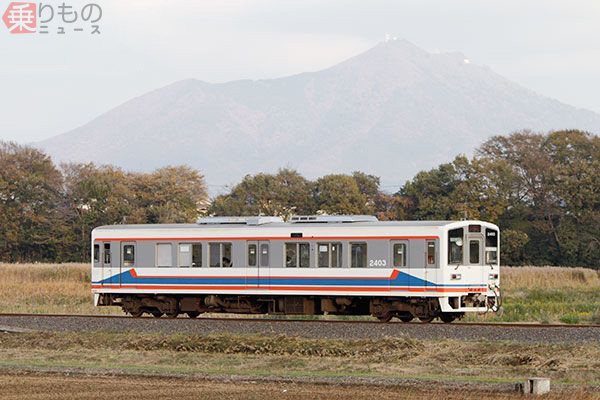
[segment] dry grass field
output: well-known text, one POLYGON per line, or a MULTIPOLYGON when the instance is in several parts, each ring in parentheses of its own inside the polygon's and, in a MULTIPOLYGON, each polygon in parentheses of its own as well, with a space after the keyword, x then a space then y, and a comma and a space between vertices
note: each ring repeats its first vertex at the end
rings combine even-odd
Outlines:
POLYGON ((501 267, 501 285, 504 290, 512 291, 526 289, 564 289, 569 288, 586 290, 591 288, 600 289, 600 270, 596 270, 584 268, 550 267, 501 267))
MULTIPOLYGON (((600 347, 597 343, 531 344, 512 342, 449 340, 420 340, 400 336, 381 339, 312 339, 282 335, 221 335, 98 333, 36 333, 0 334, 0 385, 2 384, 1 371, 55 372, 64 374, 70 372, 92 375, 121 374, 131 376, 156 376, 167 377, 228 379, 234 382, 241 380, 285 380, 308 384, 321 382, 336 386, 341 391, 352 389, 352 384, 383 385, 413 382, 413 388, 436 390, 464 385, 469 388, 482 387, 498 391, 530 376, 544 376, 550 378, 556 390, 562 388, 596 389, 600 383, 600 347)), ((230 384, 232 391, 237 384, 230 384)))
MULTIPOLYGON (((467 320, 487 320, 513 322, 517 321, 530 322, 600 323, 600 271, 582 268, 542 267, 501 267, 501 286, 504 299, 503 313, 498 315, 469 316, 467 320)), ((92 304, 92 297, 90 287, 90 269, 88 264, 0 264, 0 308, 1 312, 28 313, 74 313, 87 314, 106 313, 121 314, 120 309, 108 307, 95 308, 92 304)))
POLYGON ((0 311, 6 313, 75 313, 79 314, 104 313, 120 313, 120 309, 110 308, 98 308, 93 306, 90 282, 90 269, 88 264, 0 264, 0 311))

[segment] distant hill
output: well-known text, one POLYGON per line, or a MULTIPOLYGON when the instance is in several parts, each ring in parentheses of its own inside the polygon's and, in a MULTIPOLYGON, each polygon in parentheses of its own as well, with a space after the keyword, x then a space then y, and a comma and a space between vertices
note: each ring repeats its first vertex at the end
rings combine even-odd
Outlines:
POLYGON ((509 81, 488 68, 469 63, 461 53, 431 54, 404 40, 384 42, 367 51, 328 69, 275 79, 234 81, 220 84, 212 84, 192 79, 177 82, 135 98, 101 115, 83 126, 36 144, 58 160, 89 161, 114 164, 132 170, 148 170, 169 164, 188 164, 203 171, 209 183, 234 183, 247 173, 275 171, 279 167, 293 167, 310 178, 328 173, 360 170, 380 176, 384 182, 400 183, 422 169, 431 168, 461 153, 469 153, 491 135, 508 133, 519 129, 545 130, 571 128, 600 132, 600 115, 542 96, 509 81))

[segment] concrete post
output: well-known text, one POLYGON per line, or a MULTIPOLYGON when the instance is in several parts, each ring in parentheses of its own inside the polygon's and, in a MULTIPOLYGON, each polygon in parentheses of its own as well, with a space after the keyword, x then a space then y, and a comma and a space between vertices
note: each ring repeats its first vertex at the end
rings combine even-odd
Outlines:
POLYGON ((518 383, 516 386, 517 391, 524 395, 542 395, 550 392, 550 379, 546 378, 529 378, 526 382, 522 383, 518 383))
POLYGON ((530 378, 529 381, 531 394, 538 395, 542 395, 550 392, 550 379, 546 378, 530 378))

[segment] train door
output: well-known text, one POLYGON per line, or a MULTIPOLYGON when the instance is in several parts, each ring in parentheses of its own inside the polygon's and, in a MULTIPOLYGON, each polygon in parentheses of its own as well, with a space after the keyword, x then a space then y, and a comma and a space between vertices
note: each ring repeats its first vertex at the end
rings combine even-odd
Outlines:
POLYGON ((270 242, 266 241, 258 241, 259 251, 259 286, 269 287, 270 281, 269 283, 270 276, 270 242))
POLYGON ((486 282, 484 274, 483 261, 483 240, 482 235, 478 234, 474 235, 470 234, 467 237, 467 259, 469 267, 469 283, 475 283, 486 282))
POLYGON ((121 285, 121 277, 123 272, 128 270, 134 268, 136 260, 136 242, 121 242, 120 251, 120 267, 118 273, 118 284, 121 285))
MULTIPOLYGON (((408 262, 408 241, 402 241, 392 240, 390 244, 392 254, 391 255, 392 267, 397 270, 403 274, 407 274, 408 262)), ((392 287, 395 286, 403 287, 410 286, 410 281, 401 279, 399 282, 395 282, 391 281, 390 284, 392 287)))
POLYGON ((425 280, 426 290, 430 291, 434 290, 437 286, 438 282, 438 259, 437 242, 434 240, 426 240, 425 257, 425 280))
POLYGON ((92 282, 101 282, 103 278, 102 275, 102 268, 101 249, 102 243, 94 241, 92 248, 92 282))
POLYGON ((249 288, 254 287, 258 287, 259 270, 258 265, 258 241, 247 241, 246 257, 246 287, 249 288))
POLYGON ((110 243, 111 259, 111 285, 120 285, 121 254, 121 249, 120 242, 116 241, 110 243))
POLYGON ((254 288, 268 285, 270 262, 270 241, 248 241, 247 244, 246 283, 246 287, 254 288))
POLYGON ((108 242, 101 243, 102 249, 102 285, 112 285, 112 276, 111 253, 111 244, 112 243, 108 242))

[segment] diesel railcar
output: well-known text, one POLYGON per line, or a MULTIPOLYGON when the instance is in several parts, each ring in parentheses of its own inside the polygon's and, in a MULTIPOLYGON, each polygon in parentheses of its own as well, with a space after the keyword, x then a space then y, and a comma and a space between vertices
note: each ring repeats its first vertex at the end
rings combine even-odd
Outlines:
POLYGON ((92 233, 92 288, 96 306, 120 306, 127 313, 137 317, 147 313, 157 317, 184 314, 192 318, 206 312, 217 313, 372 315, 384 322, 396 317, 405 322, 417 318, 426 323, 438 318, 445 322, 451 322, 469 312, 496 311, 500 305, 499 230, 496 225, 481 221, 378 221, 374 216, 294 216, 286 223, 279 217, 203 217, 195 224, 149 225, 117 225, 96 227, 92 233))

